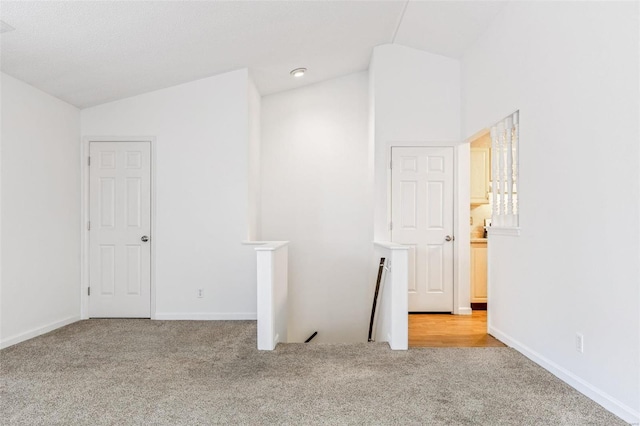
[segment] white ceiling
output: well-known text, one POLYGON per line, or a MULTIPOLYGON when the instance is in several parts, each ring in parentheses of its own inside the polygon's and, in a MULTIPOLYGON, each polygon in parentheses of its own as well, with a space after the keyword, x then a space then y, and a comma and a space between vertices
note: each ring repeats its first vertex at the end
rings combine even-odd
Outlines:
POLYGON ((163 1, 151 2, 125 1, 51 2, 3 0, 0 4, 0 19, 16 29, 0 36, 0 58, 2 71, 72 104, 82 108, 246 67, 250 69, 259 91, 264 95, 367 69, 372 49, 376 45, 394 42, 405 45, 452 57, 459 57, 477 38, 504 4, 496 1, 363 1, 163 1), (303 79, 293 79, 288 72, 296 67, 306 67, 310 69, 303 79))
POLYGON ((396 36, 395 43, 454 58, 460 58, 464 52, 489 26, 494 18, 505 5, 507 1, 410 1, 396 36))

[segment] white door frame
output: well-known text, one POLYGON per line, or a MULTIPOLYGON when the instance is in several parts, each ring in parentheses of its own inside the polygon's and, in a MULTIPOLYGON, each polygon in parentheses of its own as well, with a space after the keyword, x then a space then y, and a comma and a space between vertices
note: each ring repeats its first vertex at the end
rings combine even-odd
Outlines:
MULTIPOLYGON (((491 273, 490 250, 491 244, 487 244, 487 306, 486 310, 487 320, 486 326, 488 335, 491 328, 492 321, 490 305, 491 295, 491 281, 492 271, 491 273)), ((473 141, 478 139, 490 133, 490 128, 485 128, 478 131, 469 137, 465 140, 470 150, 470 145, 473 141)), ((470 171, 470 160, 467 167, 470 171)), ((469 226, 469 234, 471 228, 469 226)), ((470 262, 469 264, 470 268, 471 266, 470 262)))
MULTIPOLYGON (((460 315, 468 315, 472 313, 470 306, 470 226, 467 218, 470 216, 469 203, 460 203, 460 196, 469 199, 469 171, 470 167, 469 150, 469 143, 460 142, 420 141, 393 141, 388 144, 386 149, 387 179, 387 223, 391 222, 392 203, 391 199, 392 181, 392 171, 390 167, 392 156, 392 147, 424 147, 428 148, 447 147, 452 147, 454 152, 453 205, 454 238, 453 257, 453 314, 460 315)), ((388 239, 391 240, 391 230, 389 230, 388 239)))
POLYGON ((152 136, 134 136, 130 137, 114 136, 87 136, 82 138, 81 149, 81 227, 80 236, 81 240, 80 319, 89 319, 89 298, 88 293, 90 269, 89 246, 89 238, 90 232, 87 228, 89 217, 89 170, 88 161, 90 142, 149 142, 151 153, 151 213, 150 266, 150 318, 155 320, 156 312, 155 261, 156 246, 155 242, 156 206, 156 138, 152 136))

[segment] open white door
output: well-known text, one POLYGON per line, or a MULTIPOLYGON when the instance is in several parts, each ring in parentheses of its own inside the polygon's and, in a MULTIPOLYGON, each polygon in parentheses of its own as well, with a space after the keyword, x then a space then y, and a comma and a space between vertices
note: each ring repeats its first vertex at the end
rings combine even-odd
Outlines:
POLYGON ((150 142, 90 142, 90 223, 89 228, 90 272, 89 317, 125 317, 150 318, 150 272, 151 186, 150 142))
POLYGON ((393 147, 392 152, 392 242, 410 246, 409 257, 409 312, 453 312, 453 223, 454 155, 452 147, 393 147))

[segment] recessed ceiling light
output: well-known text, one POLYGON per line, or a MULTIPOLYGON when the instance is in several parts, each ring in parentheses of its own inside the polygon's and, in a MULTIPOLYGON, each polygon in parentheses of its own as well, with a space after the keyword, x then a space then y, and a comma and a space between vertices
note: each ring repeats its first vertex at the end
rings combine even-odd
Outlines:
POLYGON ((296 68, 290 72, 291 75, 298 78, 304 76, 304 75, 307 70, 306 68, 296 68))
POLYGON ((15 30, 15 28, 5 22, 1 20, 0 21, 0 34, 1 34, 15 30))

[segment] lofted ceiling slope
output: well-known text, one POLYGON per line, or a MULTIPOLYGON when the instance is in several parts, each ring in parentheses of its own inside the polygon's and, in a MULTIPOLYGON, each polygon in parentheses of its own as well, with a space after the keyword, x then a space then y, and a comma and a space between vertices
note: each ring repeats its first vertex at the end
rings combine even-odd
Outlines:
POLYGON ((367 69, 372 49, 377 45, 394 42, 452 57, 459 57, 487 26, 490 19, 500 10, 504 2, 488 1, 346 1, 67 1, 4 1, 0 1, 0 19, 16 29, 0 36, 0 62, 2 71, 76 106, 83 108, 179 84, 241 68, 249 68, 261 94, 265 95, 367 69), (296 67, 306 67, 310 69, 303 79, 293 79, 288 72, 296 67))

